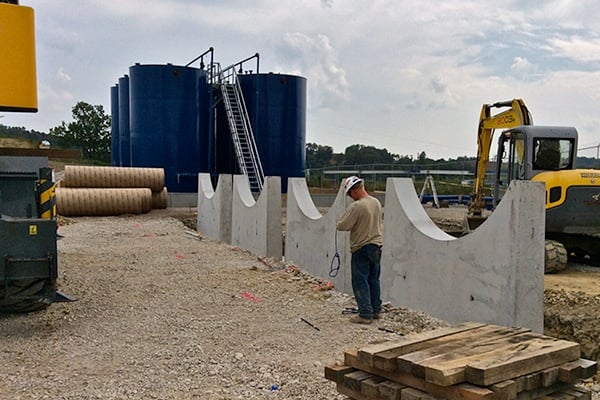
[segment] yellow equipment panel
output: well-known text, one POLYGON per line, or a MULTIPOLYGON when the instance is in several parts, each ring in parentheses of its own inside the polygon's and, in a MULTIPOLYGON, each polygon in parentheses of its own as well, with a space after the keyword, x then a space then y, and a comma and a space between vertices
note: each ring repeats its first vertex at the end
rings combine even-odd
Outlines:
POLYGON ((0 111, 37 112, 37 88, 35 42, 34 10, 29 7, 5 3, 0 3, 0 111))

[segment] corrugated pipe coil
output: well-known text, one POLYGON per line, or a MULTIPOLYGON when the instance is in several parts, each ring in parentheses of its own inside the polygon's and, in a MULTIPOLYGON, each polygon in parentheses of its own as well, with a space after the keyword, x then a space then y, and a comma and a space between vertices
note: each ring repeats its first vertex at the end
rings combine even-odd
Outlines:
POLYGON ((159 192, 152 192, 152 209, 166 209, 168 205, 168 192, 166 187, 163 187, 163 190, 159 192))
POLYGON ((149 188, 154 192, 161 192, 164 187, 165 176, 163 168, 114 167, 82 166, 70 165, 66 165, 64 173, 64 186, 75 188, 149 188))
POLYGON ((57 187, 55 192, 57 209, 57 213, 63 216, 103 216, 129 214, 139 214, 149 212, 152 208, 152 191, 148 188, 79 188, 57 187))

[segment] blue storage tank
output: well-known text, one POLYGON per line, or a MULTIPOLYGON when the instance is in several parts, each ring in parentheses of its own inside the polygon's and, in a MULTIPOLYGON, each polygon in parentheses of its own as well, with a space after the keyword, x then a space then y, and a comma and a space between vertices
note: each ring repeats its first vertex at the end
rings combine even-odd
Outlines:
POLYGON ((110 93, 111 97, 111 164, 114 166, 120 166, 120 157, 119 134, 119 111, 118 84, 111 87, 110 93))
POLYGON ((281 74, 269 73, 265 74, 254 74, 238 75, 241 85, 265 176, 281 176, 282 192, 287 192, 287 177, 305 177, 306 105, 306 91, 307 83, 306 78, 298 76, 281 74))
POLYGON ((197 173, 208 172, 208 87, 205 71, 197 68, 169 65, 136 65, 129 67, 131 111, 131 164, 136 167, 162 167, 165 171, 165 184, 170 192, 197 192, 197 173))
POLYGON ((129 77, 126 75, 118 79, 118 98, 119 110, 118 114, 119 122, 119 162, 118 166, 129 167, 131 166, 130 144, 130 111, 129 88, 129 77))
POLYGON ((215 104, 215 122, 217 134, 215 141, 216 156, 215 157, 215 164, 211 172, 211 173, 216 171, 217 174, 239 174, 240 172, 228 123, 226 111, 222 101, 215 104))

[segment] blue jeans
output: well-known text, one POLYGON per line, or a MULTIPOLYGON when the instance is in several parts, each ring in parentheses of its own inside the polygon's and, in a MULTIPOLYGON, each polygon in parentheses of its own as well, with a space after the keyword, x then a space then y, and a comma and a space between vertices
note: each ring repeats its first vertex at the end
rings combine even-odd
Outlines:
POLYGON ((381 313, 381 304, 380 269, 381 249, 378 245, 369 244, 364 246, 352 254, 351 259, 351 264, 352 286, 355 298, 357 303, 359 316, 363 318, 371 319, 373 315, 381 313))

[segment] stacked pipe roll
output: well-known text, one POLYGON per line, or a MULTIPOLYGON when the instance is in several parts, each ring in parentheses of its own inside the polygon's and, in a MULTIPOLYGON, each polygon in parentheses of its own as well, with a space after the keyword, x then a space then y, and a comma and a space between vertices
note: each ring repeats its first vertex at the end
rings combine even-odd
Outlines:
POLYGON ((164 170, 160 168, 112 167, 80 166, 66 165, 63 179, 56 186, 56 202, 58 214, 65 216, 99 216, 129 214, 139 214, 148 212, 152 209, 167 208, 167 189, 164 185, 164 170))

